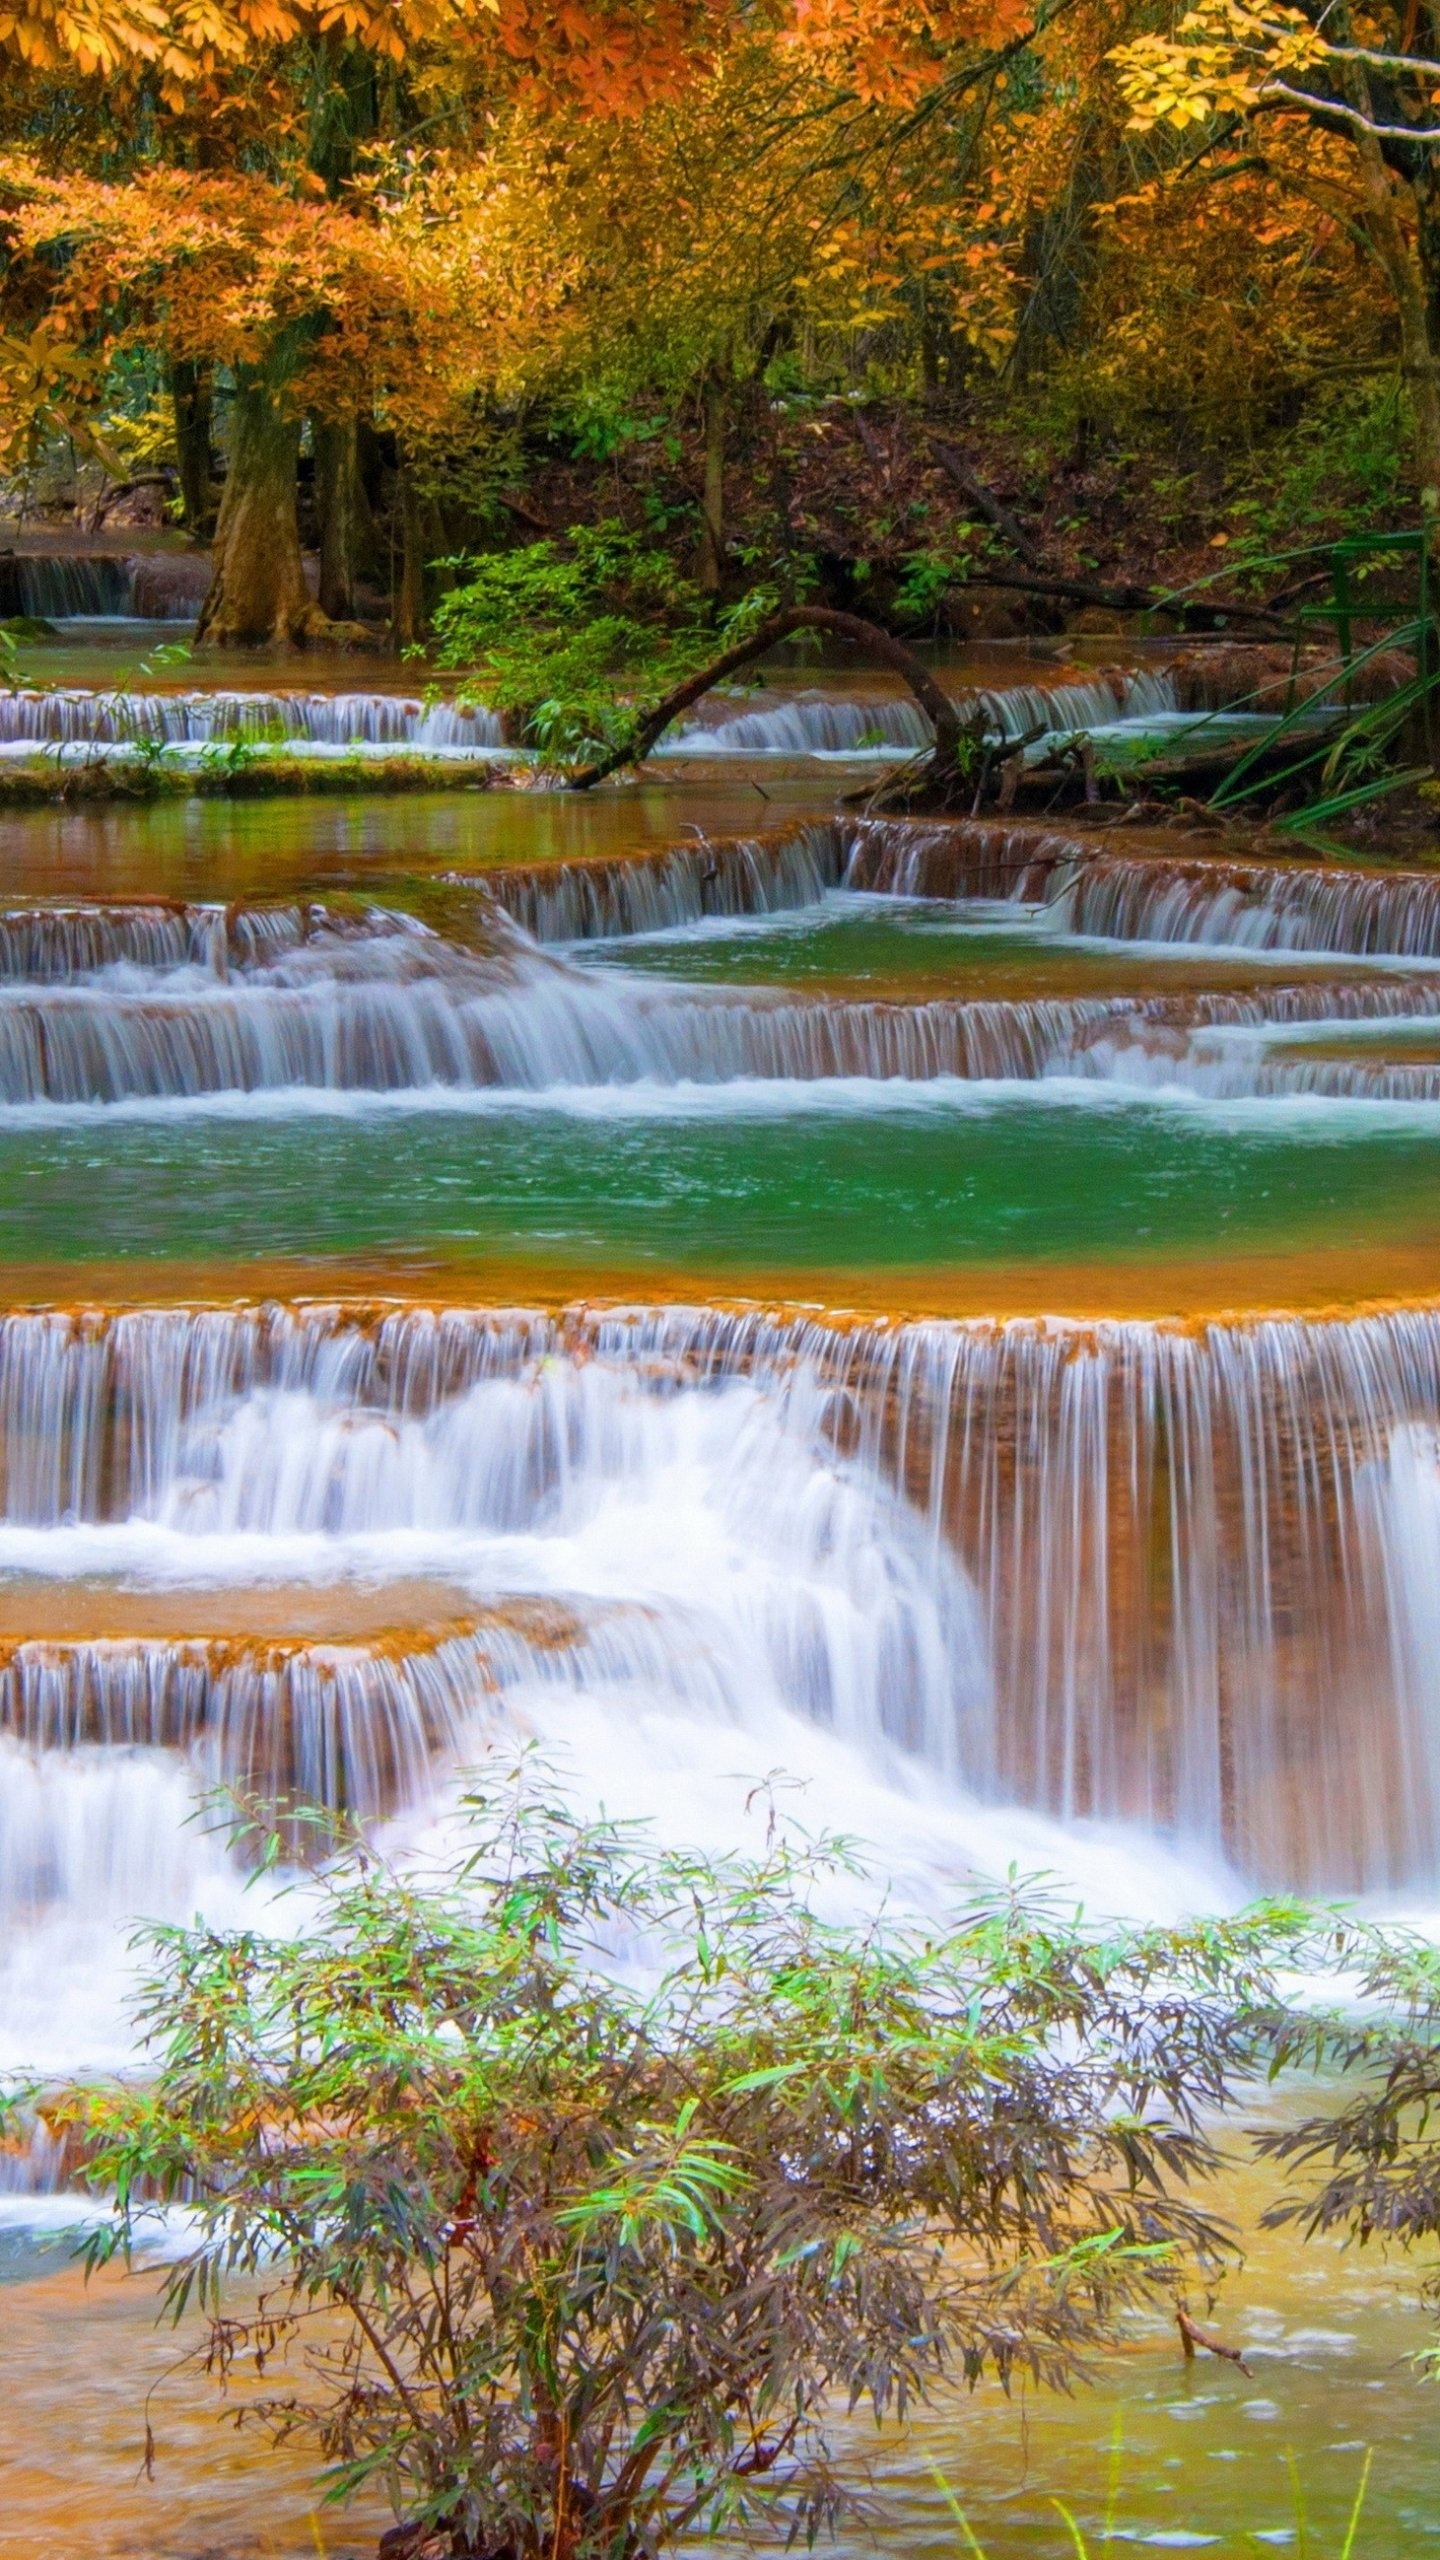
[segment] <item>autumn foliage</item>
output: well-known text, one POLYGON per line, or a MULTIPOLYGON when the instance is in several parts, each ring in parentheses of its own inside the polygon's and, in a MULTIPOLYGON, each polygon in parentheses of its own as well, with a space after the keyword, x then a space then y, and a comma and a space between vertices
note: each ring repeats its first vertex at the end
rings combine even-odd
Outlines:
MULTIPOLYGON (((1343 43, 1322 11, 1208 0, 1178 17, 1145 0, 711 0, 0 0, 0 393, 0 469, 15 472, 69 437, 97 468, 118 470, 142 382, 153 414, 173 394, 191 521, 208 530, 203 480, 218 451, 226 466, 209 625, 216 637, 300 636, 316 622, 303 583, 294 490, 302 449, 313 458, 328 611, 347 612, 358 584, 389 584, 401 636, 420 628, 437 559, 551 524, 506 513, 537 444, 597 453, 643 434, 684 456, 692 530, 673 535, 676 560, 718 595, 730 574, 734 456, 770 444, 777 400, 895 399, 1003 431, 1173 446, 1177 421, 1213 453, 1252 451, 1340 380, 1398 378, 1419 489, 1440 487, 1440 136, 1428 140, 1439 76, 1395 12, 1357 20, 1343 43), (234 553, 240 517, 252 520, 251 569, 234 553)), ((804 582, 788 530, 800 519, 775 458, 767 575, 804 582)), ((957 505, 941 546, 972 565, 994 525, 957 505)), ((930 517, 913 537, 919 593, 938 540, 930 517)), ((892 518, 877 498, 876 548, 893 541, 892 518)))

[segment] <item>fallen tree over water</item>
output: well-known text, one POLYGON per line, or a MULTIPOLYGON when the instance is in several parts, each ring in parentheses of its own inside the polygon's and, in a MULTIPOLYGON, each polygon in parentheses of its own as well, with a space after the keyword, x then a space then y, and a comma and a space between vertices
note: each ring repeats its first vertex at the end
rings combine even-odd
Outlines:
POLYGON ((827 632, 856 644, 903 679, 934 730, 934 742, 926 760, 926 789, 943 799, 967 777, 979 750, 980 738, 974 713, 945 691, 921 659, 901 641, 865 617, 825 607, 798 605, 780 608, 755 625, 746 637, 683 679, 653 705, 635 715, 629 731, 607 752, 568 776, 571 788, 589 790, 620 768, 644 761, 672 724, 705 695, 755 663, 787 637, 803 632, 827 632))

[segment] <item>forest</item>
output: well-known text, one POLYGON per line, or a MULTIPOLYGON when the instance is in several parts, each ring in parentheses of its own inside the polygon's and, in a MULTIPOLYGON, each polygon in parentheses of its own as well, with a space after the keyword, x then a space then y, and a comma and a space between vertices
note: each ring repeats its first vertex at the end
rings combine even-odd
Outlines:
POLYGON ((1115 2560, 1116 2546, 1416 2560, 1440 2516, 1440 0, 0 0, 0 2560, 666 2560, 826 2546, 905 2560, 1115 2560))
POLYGON ((558 10, 507 0, 26 0, 1 12, 0 464, 30 522, 173 523, 213 550, 200 642, 423 640, 468 562, 612 524, 664 559, 713 615, 750 593, 859 611, 902 634, 1124 631, 1137 611, 1183 589, 1198 628, 1238 604, 1242 628, 1271 632, 1324 572, 1290 557, 1341 532, 1420 524, 1440 482, 1440 226, 1433 147, 1435 66, 1415 10, 1359 20, 1216 0, 1183 14, 1092 0, 979 8, 947 0, 578 0, 558 10))

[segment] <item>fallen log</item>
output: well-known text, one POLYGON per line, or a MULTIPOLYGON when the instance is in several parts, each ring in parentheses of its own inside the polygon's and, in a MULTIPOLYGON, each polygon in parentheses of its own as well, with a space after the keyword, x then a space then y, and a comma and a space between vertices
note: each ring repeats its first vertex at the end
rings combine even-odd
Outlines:
POLYGON ((1045 566, 1043 554, 1013 516, 969 470, 959 453, 941 438, 931 434, 929 444, 936 461, 968 500, 1034 571, 1043 573, 1045 566))
POLYGON ((1084 580, 998 571, 987 567, 977 570, 965 587, 993 587, 1122 612, 1167 612, 1201 628, 1220 629, 1240 619, 1283 637, 1291 627, 1267 608, 1228 598, 1199 602, 1135 584, 1104 585, 1084 580))

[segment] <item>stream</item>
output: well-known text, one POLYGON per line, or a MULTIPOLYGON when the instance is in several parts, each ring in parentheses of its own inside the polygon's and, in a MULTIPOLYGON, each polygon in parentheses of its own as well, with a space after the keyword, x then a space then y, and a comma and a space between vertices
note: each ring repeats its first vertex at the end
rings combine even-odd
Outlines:
MULTIPOLYGON (((1431 1921, 1440 1905, 1440 870, 1256 854, 1241 832, 872 818, 852 795, 914 737, 912 707, 872 679, 792 668, 631 783, 575 801, 540 789, 44 806, 0 817, 0 2070, 49 2076, 125 2065, 135 1918, 235 1920, 266 1905, 192 1811, 215 1782, 313 1795, 423 1838, 485 1752, 539 1740, 579 1797, 713 1851, 759 1843, 756 1778, 789 1772, 807 1824, 860 1834, 903 1908, 929 1913, 1013 1863, 1108 1915, 1168 1919, 1294 1888, 1431 1921)), ((1102 2543, 1338 2557, 1366 2450, 1374 2463, 1354 2560, 1398 2560, 1440 2538, 1440 2448, 1415 2268, 1259 2231, 1267 2188, 1237 2134, 1224 2202, 1247 2245, 1212 2317, 1254 2368, 1182 2362, 1174 2333, 1142 2322, 1090 2391, 1056 2403, 982 2390, 855 2444, 887 2487, 883 2544, 923 2560, 963 2547, 938 2471, 992 2560, 1073 2550, 1057 2499, 1102 2543)), ((67 2254, 78 2211, 40 2146, 0 2157, 0 2554, 58 2545, 117 2559, 373 2550, 382 2511, 317 2512, 302 2464, 219 2422, 204 2379, 180 2373, 158 2394, 154 2478, 142 2471, 145 2394, 176 2358, 153 2324, 153 2270, 84 2288, 67 2254)), ((97 752, 142 727, 186 752, 226 733, 492 749, 472 713, 419 702, 403 669, 144 673, 146 641, 102 576, 118 620, 76 622, 30 702, 0 700, 0 750, 97 752)), ((960 669, 1023 734, 1037 685, 1093 696, 1094 667, 993 656, 960 669)), ((1163 671, 1137 670, 1137 718, 1162 711, 1163 671)))

